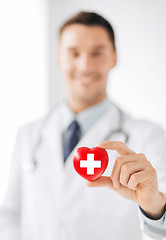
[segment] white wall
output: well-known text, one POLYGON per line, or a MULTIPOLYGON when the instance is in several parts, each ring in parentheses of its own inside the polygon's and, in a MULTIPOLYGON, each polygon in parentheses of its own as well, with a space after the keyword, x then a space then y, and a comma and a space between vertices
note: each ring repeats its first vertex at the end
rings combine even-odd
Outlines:
POLYGON ((141 118, 146 118, 161 124, 166 127, 166 57, 166 13, 165 15, 166 4, 165 0, 101 0, 83 0, 85 1, 72 0, 68 1, 64 0, 51 0, 51 53, 51 65, 50 104, 53 105, 62 95, 62 80, 54 59, 54 49, 55 45, 54 34, 60 24, 68 17, 80 10, 88 10, 96 11, 106 17, 112 24, 115 30, 117 47, 118 59, 117 67, 110 73, 108 88, 108 95, 124 109, 135 116, 141 118), (58 90, 61 86, 61 92, 58 90))
POLYGON ((47 0, 7 0, 3 1, 0 1, 0 77, 0 146, 0 202, 2 199, 6 188, 9 169, 17 129, 22 125, 27 122, 40 117, 45 113, 48 107, 48 89, 47 84, 49 74, 48 73, 48 5, 47 0))

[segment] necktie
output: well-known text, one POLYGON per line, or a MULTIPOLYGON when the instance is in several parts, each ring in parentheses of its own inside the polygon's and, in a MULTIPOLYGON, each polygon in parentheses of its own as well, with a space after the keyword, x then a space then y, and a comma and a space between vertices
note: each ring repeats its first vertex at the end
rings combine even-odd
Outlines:
POLYGON ((65 135, 64 140, 64 160, 66 160, 69 155, 74 148, 78 142, 80 138, 80 128, 78 123, 75 119, 69 126, 65 135))

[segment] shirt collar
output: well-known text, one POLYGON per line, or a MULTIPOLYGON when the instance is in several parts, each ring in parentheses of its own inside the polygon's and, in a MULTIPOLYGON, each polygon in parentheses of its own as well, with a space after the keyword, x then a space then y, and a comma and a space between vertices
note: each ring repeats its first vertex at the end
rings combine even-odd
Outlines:
POLYGON ((63 133, 65 132, 67 128, 73 120, 77 120, 78 124, 80 125, 81 131, 81 135, 84 135, 88 130, 101 115, 107 110, 110 105, 110 100, 107 98, 106 97, 103 101, 84 110, 77 114, 76 114, 71 110, 66 101, 65 100, 62 104, 61 113, 62 125, 62 129, 63 133))

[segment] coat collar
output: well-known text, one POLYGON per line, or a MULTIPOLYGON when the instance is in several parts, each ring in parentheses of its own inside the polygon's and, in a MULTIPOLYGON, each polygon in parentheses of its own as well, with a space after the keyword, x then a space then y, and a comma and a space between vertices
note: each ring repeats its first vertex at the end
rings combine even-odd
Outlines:
MULTIPOLYGON (((76 149, 83 146, 91 148, 96 147, 99 143, 108 139, 112 132, 119 128, 120 115, 118 109, 115 104, 111 102, 109 108, 101 117, 97 119, 95 123, 89 130, 82 138, 75 147, 71 153, 66 161, 66 164, 64 164, 63 155, 62 130, 60 114, 61 104, 57 104, 50 115, 45 122, 45 126, 44 126, 41 134, 42 136, 42 141, 39 152, 38 156, 39 160, 45 155, 45 160, 42 161, 47 161, 50 166, 58 168, 59 170, 63 170, 72 160, 72 156, 76 149)), ((118 140, 120 139, 115 139, 118 140)))

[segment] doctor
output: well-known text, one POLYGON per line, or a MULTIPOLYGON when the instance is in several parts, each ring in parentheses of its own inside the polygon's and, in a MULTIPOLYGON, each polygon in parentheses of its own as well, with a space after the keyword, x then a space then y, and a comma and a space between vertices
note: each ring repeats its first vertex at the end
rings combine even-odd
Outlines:
POLYGON ((165 209, 166 175, 166 141, 164 133, 160 127, 146 121, 135 119, 122 111, 106 97, 106 86, 108 74, 116 64, 116 52, 113 29, 109 23, 102 17, 95 13, 81 12, 71 18, 62 25, 59 32, 59 43, 57 55, 58 63, 65 81, 67 94, 64 102, 57 104, 47 117, 28 124, 19 129, 13 160, 8 190, 0 214, 0 239, 5 240, 90 240, 112 239, 117 240, 166 239, 165 209), (94 182, 86 182, 74 170, 72 162, 72 155, 77 147, 86 146, 90 148, 98 145, 103 148, 108 149, 109 159, 109 165, 104 175, 94 182), (109 187, 111 191, 106 188, 102 188, 103 185, 109 187))

